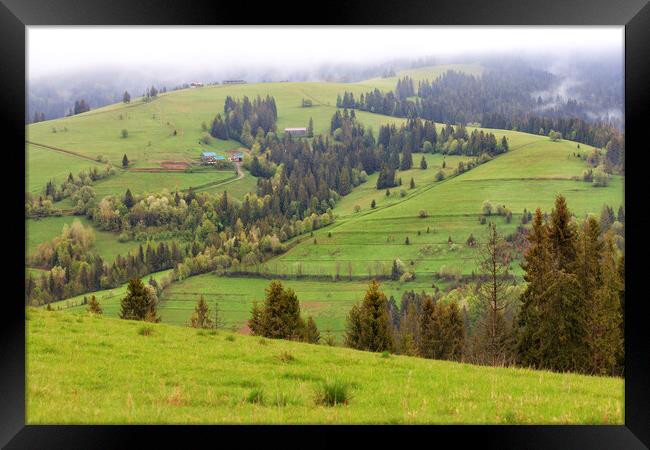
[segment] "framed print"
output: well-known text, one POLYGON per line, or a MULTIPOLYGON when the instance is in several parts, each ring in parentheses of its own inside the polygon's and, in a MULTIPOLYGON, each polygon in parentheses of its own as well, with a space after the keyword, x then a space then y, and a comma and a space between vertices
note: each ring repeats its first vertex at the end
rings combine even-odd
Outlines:
POLYGON ((647 328, 642 284, 644 132, 648 106, 648 36, 650 7, 642 4, 525 2, 433 4, 357 4, 321 15, 322 25, 267 25, 272 7, 198 2, 190 5, 75 2, 5 1, 2 7, 3 86, 7 166, 25 168, 24 200, 7 184, 7 219, 24 223, 24 245, 9 227, 4 245, 16 248, 24 268, 6 251, 7 266, 21 278, 6 276, 6 285, 24 292, 5 296, 2 444, 10 448, 122 447, 135 445, 133 438, 275 441, 308 442, 331 448, 355 437, 392 446, 412 438, 437 441, 440 437, 497 448, 646 448, 649 444, 647 328))

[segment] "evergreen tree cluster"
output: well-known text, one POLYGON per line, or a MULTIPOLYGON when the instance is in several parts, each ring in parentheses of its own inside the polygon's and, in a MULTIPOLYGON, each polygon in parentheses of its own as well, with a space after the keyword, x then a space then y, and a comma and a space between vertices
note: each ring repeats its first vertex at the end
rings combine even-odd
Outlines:
POLYGON ((517 358, 521 365, 560 371, 570 371, 594 374, 620 374, 622 370, 623 350, 623 330, 624 280, 622 276, 622 256, 618 255, 610 233, 602 234, 598 221, 591 215, 578 226, 571 218, 571 214, 564 198, 558 195, 553 211, 547 220, 538 208, 533 217, 531 230, 528 235, 529 245, 523 265, 525 273, 524 277, 528 284, 521 298, 521 311, 518 318, 517 341, 517 358))
POLYGON ((320 334, 311 316, 306 321, 301 317, 298 299, 294 291, 290 288, 285 289, 280 281, 272 281, 265 290, 266 296, 263 305, 254 304, 248 324, 251 334, 271 338, 296 340, 313 343, 317 343, 320 339, 320 334))
POLYGON ((256 136, 260 135, 265 136, 268 132, 277 132, 277 119, 278 115, 276 103, 274 98, 269 96, 263 99, 259 95, 252 101, 245 95, 242 100, 236 100, 229 96, 225 100, 223 117, 218 113, 214 120, 210 132, 213 137, 226 140, 231 139, 237 140, 249 148, 253 145, 256 136))
POLYGON ((75 101, 74 106, 70 111, 68 115, 70 116, 78 114, 89 111, 90 110, 90 106, 89 105, 84 99, 80 99, 75 101))
POLYGON ((546 72, 524 68, 508 67, 507 71, 495 67, 478 77, 451 70, 432 81, 424 80, 419 82, 415 101, 406 99, 415 95, 410 93, 411 80, 407 77, 399 80, 395 93, 391 91, 384 93, 377 89, 362 95, 356 101, 352 92, 346 92, 337 98, 337 107, 355 109, 399 117, 416 117, 441 123, 477 123, 486 128, 508 129, 537 134, 545 134, 552 130, 568 139, 605 149, 612 154, 607 156, 614 170, 622 172, 624 164, 624 135, 613 122, 601 119, 594 120, 588 107, 571 99, 532 97, 534 92, 550 89, 554 81, 552 75, 546 72))

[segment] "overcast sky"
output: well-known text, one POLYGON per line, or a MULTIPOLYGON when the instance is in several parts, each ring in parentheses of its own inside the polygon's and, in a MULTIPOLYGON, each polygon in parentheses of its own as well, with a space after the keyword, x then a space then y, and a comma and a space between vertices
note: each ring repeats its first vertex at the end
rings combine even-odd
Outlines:
POLYGON ((108 66, 141 69, 151 67, 187 70, 195 69, 210 70, 224 66, 247 67, 307 68, 314 65, 348 63, 376 63, 395 58, 414 58, 439 55, 444 56, 470 52, 482 54, 496 52, 523 55, 547 51, 563 55, 579 52, 593 51, 623 54, 624 27, 268 27, 85 27, 31 26, 27 28, 28 62, 27 68, 30 80, 48 74, 108 66))

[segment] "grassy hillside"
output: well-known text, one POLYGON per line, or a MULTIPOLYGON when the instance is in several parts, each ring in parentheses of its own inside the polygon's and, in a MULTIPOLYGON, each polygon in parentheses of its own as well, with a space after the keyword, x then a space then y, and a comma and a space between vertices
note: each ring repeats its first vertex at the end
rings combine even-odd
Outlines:
MULTIPOLYGON (((187 325, 199 298, 203 296, 212 311, 216 302, 225 318, 225 324, 228 329, 242 330, 250 316, 250 311, 254 300, 261 304, 265 297, 265 289, 269 286, 270 280, 262 278, 224 277, 209 273, 188 278, 180 282, 173 283, 165 292, 159 308, 159 313, 163 322, 176 325, 187 325)), ((300 302, 302 314, 313 316, 319 329, 323 335, 330 333, 341 343, 344 333, 346 316, 353 304, 361 300, 368 284, 365 280, 347 281, 345 268, 341 267, 341 280, 336 282, 307 280, 282 280, 283 285, 295 291, 300 302)), ((112 317, 118 317, 120 302, 126 291, 126 284, 121 287, 94 293, 102 306, 106 315, 112 317)), ((405 290, 414 290, 418 292, 431 290, 431 283, 423 279, 406 284, 395 281, 386 281, 381 283, 381 288, 388 296, 392 295, 398 300, 405 290)), ((56 304, 66 311, 84 314, 86 307, 81 305, 83 294, 56 304)), ((164 271, 153 275, 157 279, 169 271, 164 271)), ((440 288, 444 288, 446 283, 436 283, 440 288)))
MULTIPOLYGON (((598 188, 589 183, 573 180, 588 166, 574 155, 576 144, 570 141, 553 142, 544 137, 513 132, 508 132, 518 143, 512 146, 510 152, 461 175, 438 182, 428 183, 403 198, 386 201, 383 191, 374 190, 369 182, 341 202, 334 211, 340 218, 333 226, 314 232, 315 239, 305 240, 267 265, 270 271, 279 265, 283 272, 323 275, 333 274, 337 264, 352 264, 355 275, 388 274, 392 260, 399 257, 404 262, 413 262, 412 268, 420 277, 446 270, 456 270, 469 275, 475 268, 475 250, 464 244, 471 233, 480 241, 487 229, 487 224, 481 225, 478 221, 483 202, 488 199, 493 205, 503 204, 513 212, 513 221, 508 225, 503 217, 493 216, 488 219, 494 221, 503 235, 513 232, 521 218, 524 208, 530 211, 538 207, 550 213, 556 194, 564 194, 570 208, 579 218, 588 213, 599 214, 604 204, 617 208, 624 203, 623 178, 614 175, 609 186, 598 188), (363 210, 351 214, 351 201, 356 195, 363 210), (371 211, 369 203, 373 197, 378 203, 378 208, 371 211), (425 210, 429 217, 419 218, 420 210, 425 210), (404 244, 408 236, 411 245, 404 244)), ((415 169, 409 172, 429 172, 431 177, 437 170, 433 168, 426 171, 415 169)), ((407 185, 411 175, 398 173, 407 185)), ((414 163, 418 162, 422 155, 414 154, 414 163)), ((521 270, 515 265, 515 272, 521 270)))
POLYGON ((436 423, 444 424, 559 423, 623 424, 623 379, 562 374, 531 370, 492 368, 399 356, 389 356, 340 348, 263 339, 224 332, 214 333, 159 324, 155 325, 87 315, 72 315, 29 308, 27 312, 26 424, 215 423, 436 423), (329 407, 317 402, 318 395, 329 382, 346 385, 349 399, 347 403, 329 407))
POLYGON ((42 147, 31 145, 26 145, 26 191, 35 194, 39 194, 43 192, 48 181, 54 180, 58 183, 63 182, 68 176, 70 172, 76 177, 81 170, 87 171, 96 166, 98 170, 103 169, 104 165, 75 155, 55 151, 42 147))

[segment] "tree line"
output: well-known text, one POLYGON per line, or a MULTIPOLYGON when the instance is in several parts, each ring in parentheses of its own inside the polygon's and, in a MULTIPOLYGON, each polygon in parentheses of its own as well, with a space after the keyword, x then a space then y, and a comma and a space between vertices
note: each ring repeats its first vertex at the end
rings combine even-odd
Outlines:
POLYGON ((259 95, 252 101, 245 95, 242 100, 234 99, 229 96, 226 98, 224 106, 224 115, 217 114, 212 124, 210 131, 210 135, 223 140, 234 139, 240 142, 244 145, 250 148, 255 140, 254 136, 263 136, 267 133, 277 131, 277 119, 278 115, 276 103, 274 98, 268 95, 263 100, 259 95))
POLYGON ((565 101, 557 98, 535 98, 532 93, 551 88, 553 77, 546 72, 522 68, 510 68, 506 70, 490 70, 478 77, 451 70, 432 81, 424 80, 418 82, 417 90, 413 90, 413 80, 407 77, 399 79, 395 91, 383 92, 378 89, 362 94, 357 100, 351 91, 337 97, 337 106, 400 117, 418 117, 441 123, 467 124, 476 123, 487 128, 508 129, 546 135, 552 130, 559 133, 566 138, 613 152, 608 158, 615 170, 622 171, 624 159, 624 134, 612 123, 603 119, 591 119, 587 106, 570 99, 565 101), (407 98, 417 95, 414 101, 407 98))
MULTIPOLYGON (((604 207, 600 223, 610 224, 604 230, 595 217, 589 216, 579 222, 573 219, 563 196, 557 196, 551 215, 544 215, 538 207, 532 218, 532 227, 526 235, 527 244, 522 265, 526 285, 518 287, 510 273, 513 256, 512 246, 499 234, 494 224, 490 224, 486 240, 477 245, 477 282, 471 289, 472 300, 442 295, 438 290, 433 294, 404 292, 399 307, 393 298, 388 299, 376 281, 371 281, 362 301, 353 306, 347 316, 344 344, 350 348, 378 352, 385 351, 427 358, 455 360, 494 366, 517 366, 600 375, 621 375, 623 370, 624 264, 623 252, 617 251, 611 227, 615 215, 609 207, 604 207)), ((267 300, 268 313, 254 305, 249 324, 254 333, 277 338, 299 339, 299 304, 292 290, 284 291, 278 282, 272 282, 273 300, 267 300), (267 325, 260 325, 260 317, 266 317, 267 325)))

